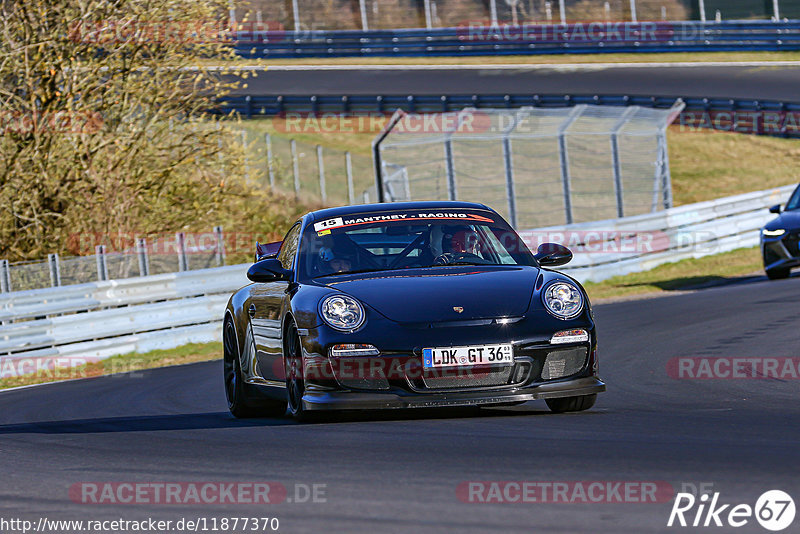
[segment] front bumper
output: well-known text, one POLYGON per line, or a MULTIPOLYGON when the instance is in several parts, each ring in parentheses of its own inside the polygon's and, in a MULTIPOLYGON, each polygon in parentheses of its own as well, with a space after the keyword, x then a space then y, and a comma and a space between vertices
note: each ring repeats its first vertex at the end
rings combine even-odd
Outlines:
POLYGON ((792 231, 780 237, 773 238, 761 237, 761 246, 763 262, 765 270, 782 269, 791 268, 800 266, 800 232, 796 231, 792 231))
POLYGON ((375 409, 424 408, 493 405, 523 402, 534 400, 589 395, 606 391, 606 386, 599 378, 591 376, 501 391, 482 391, 435 393, 429 394, 394 392, 366 392, 317 390, 311 388, 307 389, 303 398, 303 405, 305 410, 352 410, 375 409))

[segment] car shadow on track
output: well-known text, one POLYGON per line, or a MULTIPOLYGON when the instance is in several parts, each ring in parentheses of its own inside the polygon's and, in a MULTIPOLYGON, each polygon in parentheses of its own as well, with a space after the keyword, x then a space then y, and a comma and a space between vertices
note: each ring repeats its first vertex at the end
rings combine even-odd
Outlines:
MULTIPOLYGON (((210 412, 204 413, 145 416, 133 416, 34 422, 0 425, 0 434, 74 434, 213 429, 294 425, 301 424, 288 417, 274 418, 235 419, 228 412, 210 412)), ((332 423, 429 420, 436 419, 455 419, 557 415, 535 405, 525 405, 514 407, 470 408, 439 408, 404 410, 339 412, 327 414, 311 422, 317 424, 332 423)), ((593 412, 583 412, 588 415, 593 412)))

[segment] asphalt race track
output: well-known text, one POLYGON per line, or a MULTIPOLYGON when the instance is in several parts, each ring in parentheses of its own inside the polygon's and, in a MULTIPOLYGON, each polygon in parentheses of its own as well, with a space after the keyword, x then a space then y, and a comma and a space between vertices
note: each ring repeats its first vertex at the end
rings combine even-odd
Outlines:
POLYGON ((498 68, 466 67, 420 68, 409 67, 378 69, 373 67, 352 68, 338 67, 334 70, 320 70, 313 67, 270 68, 246 80, 247 87, 242 87, 236 93, 264 96, 275 95, 410 95, 481 94, 545 94, 616 95, 751 99, 797 102, 800 83, 800 66, 714 66, 699 64, 695 66, 655 66, 619 67, 590 65, 566 67, 562 66, 509 68, 503 65, 498 68))
MULTIPOLYGON (((596 306, 602 374, 609 386, 590 413, 551 415, 542 401, 505 409, 432 411, 351 417, 337 423, 301 425, 287 419, 236 421, 227 413, 218 361, 0 393, 0 516, 60 519, 124 519, 240 516, 279 517, 281 532, 646 532, 691 530, 666 528, 671 503, 478 504, 459 501, 455 489, 464 481, 665 481, 678 492, 684 483, 713 485, 723 503, 752 505, 765 490, 781 489, 798 499, 800 488, 797 468, 800 421, 797 380, 676 380, 666 374, 667 361, 680 356, 798 357, 798 300, 800 277, 772 283, 762 278, 685 295, 596 306), (67 494, 73 484, 85 482, 278 481, 295 501, 296 485, 325 484, 325 502, 258 505, 90 505, 73 503, 67 494)), ((753 519, 737 532, 765 532, 753 519)))

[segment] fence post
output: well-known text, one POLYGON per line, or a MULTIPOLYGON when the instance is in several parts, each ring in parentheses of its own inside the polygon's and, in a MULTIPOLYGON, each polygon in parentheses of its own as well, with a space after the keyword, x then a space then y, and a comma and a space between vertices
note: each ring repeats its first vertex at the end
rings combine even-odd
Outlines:
POLYGON ((362 27, 362 31, 368 31, 369 29, 367 13, 366 0, 359 0, 360 8, 360 12, 362 27))
POLYGON ((662 182, 664 209, 669 209, 673 207, 673 202, 671 180, 671 175, 666 130, 662 129, 658 137, 659 145, 661 154, 660 158, 662 170, 662 182))
POLYGON ((432 22, 431 0, 424 0, 424 7, 426 23, 426 29, 431 30, 433 26, 432 22))
POLYGON ((61 278, 59 257, 60 256, 56 253, 48 255, 48 263, 50 272, 51 286, 53 287, 57 287, 61 286, 61 278))
POLYGON ((348 196, 348 200, 350 205, 354 205, 355 201, 354 186, 353 181, 352 162, 351 155, 349 151, 345 151, 345 162, 347 182, 348 196))
POLYGON ((636 0, 630 0, 631 16, 632 22, 637 22, 638 20, 636 8, 636 0))
POLYGON ((615 194, 616 198, 617 212, 617 216, 620 218, 624 217, 624 195, 622 178, 621 161, 619 150, 619 133, 628 121, 637 108, 633 107, 628 107, 614 126, 611 132, 611 144, 615 194))
POLYGON ((452 146, 452 139, 448 136, 444 143, 445 162, 447 179, 448 198, 452 201, 456 200, 457 195, 454 164, 452 146))
MULTIPOLYGON (((301 28, 300 29, 299 10, 298 0, 292 0, 293 20, 293 24, 295 33, 299 33, 301 28)), ((292 37, 296 38, 297 36, 292 37)))
POLYGON ((566 24, 567 17, 566 16, 565 0, 559 0, 560 16, 561 22, 562 24, 566 24))
POLYGON ((271 188, 274 188, 275 184, 275 179, 273 161, 273 155, 271 137, 268 132, 265 136, 266 141, 267 153, 267 166, 269 183, 271 188))
POLYGON ((2 259, 4 260, 0 260, 0 292, 11 292, 10 271, 9 264, 8 260, 2 259))
POLYGON ((496 0, 490 0, 490 9, 491 25, 494 26, 498 26, 498 20, 497 7, 496 0))
POLYGON ((243 152, 245 178, 249 183, 250 179, 250 174, 248 153, 247 132, 243 129, 241 132, 241 137, 243 152))
POLYGON ((707 21, 705 5, 705 0, 699 0, 699 9, 700 19, 702 23, 706 23, 707 21))
POLYGON ((147 252, 147 244, 145 238, 138 238, 137 241, 136 250, 138 261, 140 276, 149 276, 149 260, 147 252))
POLYGON ((503 151, 506 185, 506 190, 509 212, 510 221, 513 228, 517 228, 518 225, 517 220, 516 201, 514 183, 513 161, 511 139, 507 133, 503 138, 503 151))
POLYGON ((290 143, 291 152, 293 168, 293 172, 295 193, 296 197, 299 197, 300 189, 299 167, 299 163, 296 144, 296 142, 293 138, 290 143))
POLYGON ((323 155, 323 149, 321 145, 317 145, 316 148, 317 159, 319 175, 320 190, 321 194, 321 199, 324 205, 327 201, 326 186, 325 177, 325 173, 323 155))
POLYGON ((780 15, 779 0, 773 0, 773 4, 774 16, 776 22, 780 21, 780 15))
POLYGON ((178 232, 176 235, 176 239, 178 259, 178 266, 180 272, 188 271, 188 261, 185 242, 185 234, 182 232, 178 232))
POLYGON ((95 252, 97 269, 97 273, 98 281, 105 281, 109 279, 106 258, 106 249, 105 245, 97 245, 95 248, 95 252))
POLYGON ((217 266, 225 265, 225 255, 224 236, 222 226, 214 226, 214 232, 217 240, 216 253, 216 262, 217 266))
POLYGON ((573 224, 573 219, 571 196, 571 191, 569 159, 566 136, 566 132, 573 123, 583 112, 588 107, 584 104, 574 106, 565 120, 560 126, 558 130, 559 154, 565 212, 565 218, 566 224, 573 224))

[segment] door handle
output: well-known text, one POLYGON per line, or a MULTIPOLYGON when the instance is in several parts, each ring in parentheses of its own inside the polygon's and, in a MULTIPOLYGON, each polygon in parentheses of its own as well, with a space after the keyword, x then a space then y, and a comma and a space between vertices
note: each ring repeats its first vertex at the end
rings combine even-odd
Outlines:
POLYGON ((252 318, 255 317, 256 313, 256 308, 254 304, 250 304, 249 308, 248 309, 249 316, 252 318))

